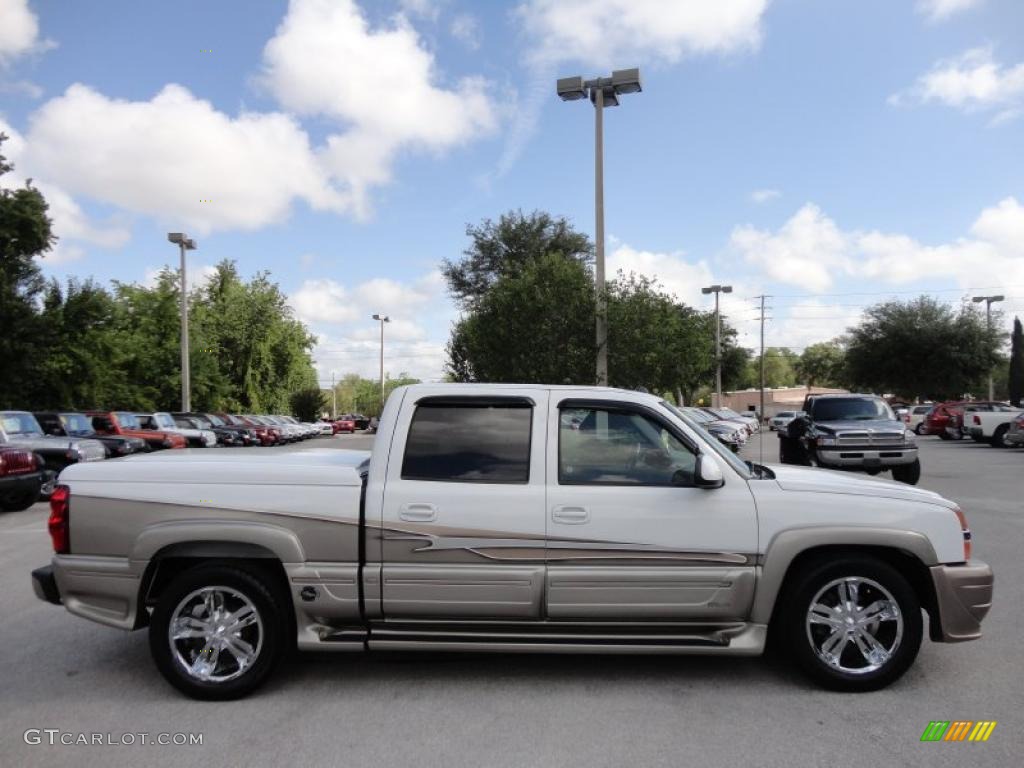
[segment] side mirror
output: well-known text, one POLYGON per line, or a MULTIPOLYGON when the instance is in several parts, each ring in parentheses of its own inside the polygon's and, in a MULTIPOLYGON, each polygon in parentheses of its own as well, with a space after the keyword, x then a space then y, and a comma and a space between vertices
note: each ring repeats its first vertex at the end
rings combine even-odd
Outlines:
POLYGON ((706 489, 716 489, 724 486, 724 476, 721 466, 716 459, 707 454, 701 454, 696 458, 695 477, 695 486, 706 489))

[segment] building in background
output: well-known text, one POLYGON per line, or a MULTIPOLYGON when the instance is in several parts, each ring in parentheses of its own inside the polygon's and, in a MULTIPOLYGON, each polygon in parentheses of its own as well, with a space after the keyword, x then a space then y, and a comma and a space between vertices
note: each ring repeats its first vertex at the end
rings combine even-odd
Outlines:
MULTIPOLYGON (((765 390, 765 414, 761 414, 762 417, 771 417, 781 411, 801 410, 806 395, 813 394, 839 394, 848 392, 848 390, 835 388, 799 386, 765 390)), ((760 406, 760 389, 749 389, 723 393, 723 406, 728 407, 738 412, 756 412, 760 406)))

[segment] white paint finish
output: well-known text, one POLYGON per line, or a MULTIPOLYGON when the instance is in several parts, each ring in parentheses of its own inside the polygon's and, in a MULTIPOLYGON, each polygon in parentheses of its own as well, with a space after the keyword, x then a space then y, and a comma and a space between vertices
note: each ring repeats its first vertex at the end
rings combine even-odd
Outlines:
POLYGON ((849 473, 788 466, 771 466, 778 480, 752 480, 750 486, 757 504, 762 551, 770 550, 771 541, 783 531, 817 528, 861 526, 919 533, 929 539, 940 562, 958 562, 963 560, 963 534, 954 512, 956 504, 930 491, 849 473))

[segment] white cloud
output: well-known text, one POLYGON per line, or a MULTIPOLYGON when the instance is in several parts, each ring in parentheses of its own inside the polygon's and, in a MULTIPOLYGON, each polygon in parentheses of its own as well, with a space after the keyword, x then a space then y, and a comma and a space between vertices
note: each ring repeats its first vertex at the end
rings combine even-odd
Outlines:
POLYGON ((350 289, 331 279, 316 279, 304 281, 301 287, 291 297, 291 304, 300 320, 312 324, 344 324, 366 319, 377 313, 388 315, 394 323, 402 322, 421 312, 425 306, 443 297, 442 282, 439 272, 432 272, 410 283, 404 283, 388 278, 372 278, 350 289))
POLYGON ((455 16, 452 21, 450 27, 450 31, 453 37, 460 41, 472 50, 478 50, 481 44, 481 32, 479 23, 474 15, 467 13, 462 13, 455 16))
POLYGON ((981 4, 982 0, 917 0, 916 7, 917 11, 927 17, 929 21, 935 22, 944 20, 955 14, 972 8, 981 4))
POLYGON ((334 280, 326 279, 306 280, 300 289, 291 296, 291 303, 299 319, 309 323, 341 323, 353 321, 360 315, 353 303, 351 293, 334 280))
POLYGON ((287 218, 292 200, 302 199, 315 209, 345 210, 346 201, 330 184, 311 149, 307 135, 291 117, 278 113, 244 113, 233 119, 178 85, 167 85, 150 101, 134 102, 110 99, 85 85, 74 84, 61 96, 47 102, 31 116, 25 159, 33 171, 69 191, 203 233, 226 229, 253 230, 287 218))
POLYGON ((688 262, 683 252, 663 253, 639 250, 625 244, 619 246, 608 256, 606 272, 610 278, 615 277, 620 270, 627 275, 632 272, 657 280, 666 291, 676 296, 679 300, 692 306, 701 306, 705 300, 700 288, 714 283, 712 270, 706 261, 688 262))
POLYGON ((910 88, 890 96, 889 103, 896 106, 919 104, 937 103, 967 112, 996 109, 1000 111, 995 119, 1002 121, 1019 112, 1024 105, 1024 62, 1006 68, 994 60, 992 47, 981 47, 968 50, 953 59, 939 61, 910 88))
POLYGON ((757 204, 763 204, 781 196, 781 192, 776 189, 767 188, 755 190, 750 195, 752 201, 757 204))
POLYGON ((831 285, 833 271, 846 263, 848 245, 845 237, 831 220, 815 205, 807 203, 775 234, 745 226, 736 228, 731 235, 731 243, 749 262, 762 268, 772 279, 797 285, 811 291, 824 291, 831 285))
POLYGON ((37 17, 28 6, 28 0, 0 0, 0 66, 5 66, 18 57, 35 52, 40 52, 54 46, 54 42, 39 39, 39 27, 37 17))
POLYGON ((399 151, 408 147, 440 152, 487 134, 495 129, 498 121, 485 79, 465 76, 449 88, 442 87, 433 56, 404 16, 396 16, 389 26, 373 30, 353 0, 292 0, 288 13, 264 49, 263 83, 284 107, 295 114, 326 116, 345 128, 345 132, 329 137, 322 160, 345 185, 358 215, 369 213, 368 189, 389 182, 394 158, 399 151))
POLYGON ((857 230, 844 231, 814 204, 805 205, 775 233, 747 226, 735 228, 730 243, 750 263, 757 265, 773 280, 817 292, 826 292, 838 276, 844 275, 896 284, 906 284, 921 280, 924 275, 933 278, 950 277, 965 289, 983 284, 1010 287, 1024 285, 1024 206, 1015 197, 1009 197, 980 213, 970 228, 970 236, 939 245, 926 245, 905 234, 857 230))
POLYGON ((632 59, 676 61, 689 54, 726 53, 757 48, 761 39, 761 21, 769 0, 717 0, 713 2, 665 2, 661 0, 527 0, 516 11, 532 40, 531 60, 550 64, 573 61, 592 66, 622 66, 621 62, 632 59))
POLYGON ((399 4, 402 10, 409 14, 425 18, 433 21, 437 19, 440 13, 440 6, 443 0, 400 0, 399 4))
MULTIPOLYGON (((216 267, 212 265, 206 265, 188 264, 186 272, 186 280, 188 292, 198 288, 204 288, 217 273, 216 267)), ((178 264, 158 267, 149 267, 145 269, 141 285, 147 288, 154 288, 157 283, 157 279, 164 269, 170 269, 177 270, 178 264)))

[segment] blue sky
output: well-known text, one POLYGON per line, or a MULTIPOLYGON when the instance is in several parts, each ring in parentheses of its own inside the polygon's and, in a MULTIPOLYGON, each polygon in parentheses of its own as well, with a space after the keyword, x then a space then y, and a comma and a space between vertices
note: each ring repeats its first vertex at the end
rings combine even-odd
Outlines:
POLYGON ((522 0, 506 3, 459 0, 323 0, 144 3, 0 0, 0 129, 12 136, 3 151, 17 163, 17 178, 31 176, 49 197, 60 244, 42 263, 47 274, 145 282, 177 256, 165 232, 183 229, 200 242, 189 263, 196 280, 219 259, 234 258, 245 275, 268 269, 321 340, 315 355, 323 380, 349 372, 376 375, 376 311, 389 314, 387 371, 438 379, 453 311, 436 270, 441 260, 460 256, 466 224, 516 208, 564 214, 589 234, 593 227, 593 114, 588 102, 561 103, 554 94, 554 78, 639 65, 645 90, 605 113, 608 267, 655 275, 683 300, 701 305, 700 286, 725 281, 737 288, 724 309, 752 346, 757 332, 752 296, 770 294, 769 344, 799 347, 837 335, 871 302, 928 291, 953 303, 974 292, 1004 292, 1008 311, 1024 313, 1024 7, 1018 0, 866 0, 840 3, 811 0, 522 0))

